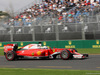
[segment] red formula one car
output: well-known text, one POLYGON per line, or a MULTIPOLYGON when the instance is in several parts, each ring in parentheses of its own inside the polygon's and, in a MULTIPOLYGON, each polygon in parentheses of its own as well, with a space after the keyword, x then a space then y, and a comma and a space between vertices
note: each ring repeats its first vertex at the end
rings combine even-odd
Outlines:
POLYGON ((37 59, 42 58, 48 59, 46 58, 51 59, 55 59, 57 55, 60 55, 61 59, 65 60, 73 58, 80 58, 81 59, 89 57, 88 56, 88 54, 83 54, 77 53, 77 50, 73 49, 59 48, 55 48, 51 49, 51 48, 46 46, 42 46, 39 44, 30 44, 23 47, 19 49, 18 50, 18 45, 16 44, 6 44, 8 45, 4 45, 4 54, 7 60, 10 61, 17 59, 21 58, 19 59, 27 57, 30 58, 39 58, 37 59))

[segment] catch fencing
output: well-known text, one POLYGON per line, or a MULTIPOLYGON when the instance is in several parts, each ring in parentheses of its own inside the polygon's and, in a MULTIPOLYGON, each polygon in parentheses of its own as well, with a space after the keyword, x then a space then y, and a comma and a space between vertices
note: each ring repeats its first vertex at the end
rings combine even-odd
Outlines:
MULTIPOLYGON (((84 16, 84 18, 81 22, 77 23, 78 22, 73 23, 69 23, 62 21, 64 23, 59 24, 58 20, 56 20, 56 23, 50 24, 44 22, 39 24, 35 24, 34 21, 31 26, 12 26, 14 25, 10 26, 6 26, 6 29, 1 29, 0 30, 0 40, 1 42, 8 41, 45 41, 45 40, 47 41, 58 40, 56 41, 61 40, 80 40, 80 39, 84 40, 91 39, 91 40, 100 39, 100 15, 95 15, 97 16, 90 16, 88 17, 84 16)), ((0 27, 1 28, 1 24, 0 27)), ((2 26, 4 26, 3 24, 2 26)))

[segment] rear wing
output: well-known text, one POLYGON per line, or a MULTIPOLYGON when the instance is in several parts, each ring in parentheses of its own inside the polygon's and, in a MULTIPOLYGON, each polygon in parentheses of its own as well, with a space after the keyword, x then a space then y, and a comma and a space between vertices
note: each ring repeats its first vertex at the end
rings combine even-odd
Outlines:
POLYGON ((18 45, 16 44, 6 44, 8 45, 4 45, 4 51, 5 53, 12 50, 16 50, 18 47, 18 45))

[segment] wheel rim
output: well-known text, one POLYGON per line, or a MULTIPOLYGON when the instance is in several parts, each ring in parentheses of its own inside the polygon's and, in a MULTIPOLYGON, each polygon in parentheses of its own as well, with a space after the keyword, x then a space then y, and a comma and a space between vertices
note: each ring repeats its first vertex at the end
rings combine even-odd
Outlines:
POLYGON ((7 56, 8 59, 12 59, 13 58, 13 54, 12 53, 8 53, 7 56))
POLYGON ((64 50, 61 54, 62 58, 65 58, 63 59, 68 58, 68 53, 65 51, 64 50))

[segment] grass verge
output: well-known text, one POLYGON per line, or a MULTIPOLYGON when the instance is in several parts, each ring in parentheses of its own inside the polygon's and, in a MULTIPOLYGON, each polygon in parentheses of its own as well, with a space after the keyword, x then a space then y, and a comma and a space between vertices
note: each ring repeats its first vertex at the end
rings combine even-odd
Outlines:
MULTIPOLYGON (((100 54, 100 49, 99 48, 93 49, 95 48, 77 48, 77 50, 78 52, 84 54, 82 53, 93 54, 100 54)), ((4 55, 4 54, 3 50, 0 50, 0 55, 4 55)))
POLYGON ((0 56, 4 55, 4 51, 2 50, 0 50, 0 56))
POLYGON ((59 70, 51 69, 53 70, 49 69, 25 69, 19 68, 21 69, 17 68, 19 69, 9 68, 1 68, 0 71, 0 75, 92 75, 90 74, 96 75, 100 74, 100 71, 95 71, 81 70, 59 70))
POLYGON ((77 52, 84 54, 82 53, 93 54, 100 54, 100 49, 99 48, 93 49, 95 48, 80 48, 76 50, 79 51, 77 52))

